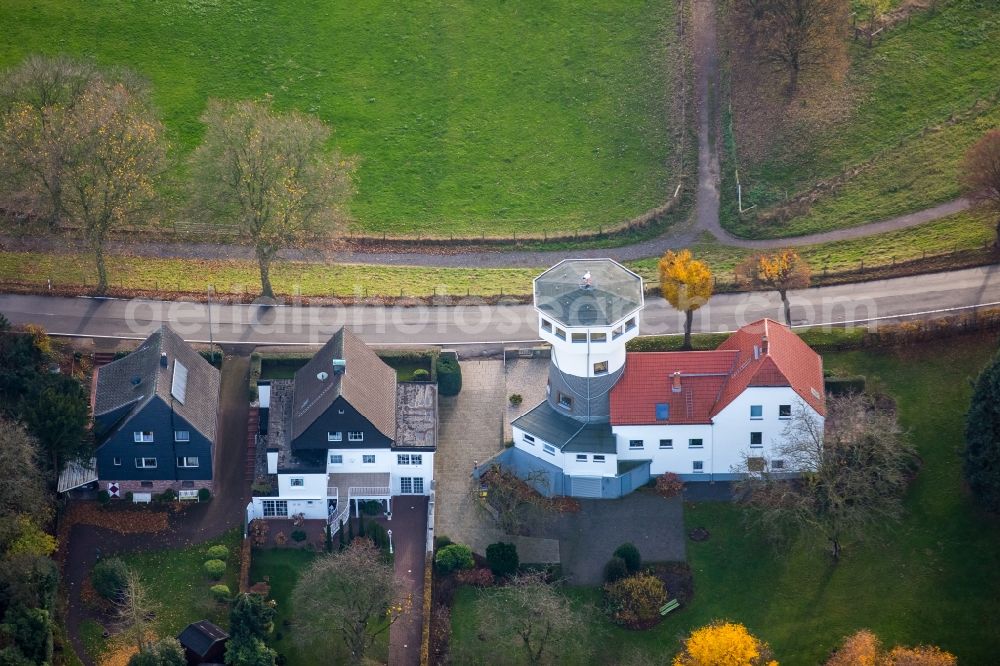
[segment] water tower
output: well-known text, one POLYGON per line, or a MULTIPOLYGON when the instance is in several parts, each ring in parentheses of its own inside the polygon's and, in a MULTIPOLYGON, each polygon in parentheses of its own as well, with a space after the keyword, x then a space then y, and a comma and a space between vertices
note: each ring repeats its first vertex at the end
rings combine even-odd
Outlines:
POLYGON ((539 336, 552 345, 547 392, 548 403, 555 411, 585 423, 608 423, 610 414, 609 392, 624 371, 627 342, 638 335, 643 299, 642 277, 610 259, 569 259, 561 262, 534 279, 534 306, 539 318, 539 336))

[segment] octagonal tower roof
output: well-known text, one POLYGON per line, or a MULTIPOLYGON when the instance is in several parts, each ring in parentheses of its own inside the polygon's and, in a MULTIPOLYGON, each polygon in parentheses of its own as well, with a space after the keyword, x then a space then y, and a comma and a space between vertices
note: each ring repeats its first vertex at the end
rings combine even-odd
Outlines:
POLYGON ((547 270, 534 280, 534 305, 540 312, 567 327, 609 326, 641 308, 643 304, 642 278, 611 259, 567 259, 547 270))

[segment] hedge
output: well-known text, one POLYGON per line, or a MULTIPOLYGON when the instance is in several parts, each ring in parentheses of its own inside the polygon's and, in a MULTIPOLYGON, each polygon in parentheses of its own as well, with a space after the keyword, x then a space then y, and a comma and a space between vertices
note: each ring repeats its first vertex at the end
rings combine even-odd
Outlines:
POLYGON ((866 376, 859 376, 839 377, 829 377, 825 379, 825 390, 828 395, 841 395, 853 393, 864 393, 866 386, 866 376))
POLYGON ((440 396, 453 396, 458 395, 462 387, 462 379, 461 368, 456 358, 443 355, 438 358, 436 367, 439 391, 440 396))

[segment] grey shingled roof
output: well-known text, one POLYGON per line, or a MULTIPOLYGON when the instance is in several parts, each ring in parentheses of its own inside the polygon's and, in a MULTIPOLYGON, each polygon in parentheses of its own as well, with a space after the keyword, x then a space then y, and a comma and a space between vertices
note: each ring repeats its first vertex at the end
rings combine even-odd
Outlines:
POLYGON ((207 619, 189 624, 178 636, 178 641, 185 647, 200 656, 205 656, 216 642, 227 640, 230 636, 222 629, 207 619))
POLYGON ((351 332, 342 327, 309 362, 294 375, 294 404, 292 418, 292 440, 296 439, 341 396, 387 438, 393 440, 396 436, 396 371, 384 363, 373 350, 351 332), (346 371, 342 374, 334 374, 331 362, 336 359, 346 360, 346 371), (322 371, 328 375, 324 381, 317 377, 322 371))
POLYGON ((139 347, 127 356, 101 367, 98 371, 94 410, 95 418, 131 404, 131 409, 119 423, 124 423, 142 409, 155 395, 174 407, 174 411, 205 437, 214 442, 216 438, 220 377, 220 373, 167 325, 163 325, 146 339, 139 347), (170 395, 175 364, 178 360, 188 370, 186 396, 183 404, 170 395), (161 353, 166 353, 168 362, 165 368, 160 365, 161 353))
POLYGON ((546 400, 513 421, 512 425, 549 443, 566 453, 616 453, 616 440, 609 423, 591 424, 584 424, 577 420, 557 412, 546 400))

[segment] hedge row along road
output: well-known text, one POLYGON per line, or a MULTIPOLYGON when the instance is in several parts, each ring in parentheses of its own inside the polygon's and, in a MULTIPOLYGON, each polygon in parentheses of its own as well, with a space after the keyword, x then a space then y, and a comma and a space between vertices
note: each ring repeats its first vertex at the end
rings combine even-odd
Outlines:
MULTIPOLYGON (((446 306, 383 307, 378 305, 333 307, 211 305, 211 312, 202 303, 8 295, 0 295, 0 311, 15 324, 36 323, 55 335, 141 339, 165 321, 188 341, 207 342, 210 338, 219 344, 278 345, 322 345, 334 331, 346 324, 370 345, 464 345, 533 342, 537 337, 536 315, 530 304, 485 305, 474 299, 458 299, 446 306)), ((916 313, 929 317, 969 306, 1000 303, 1000 266, 991 266, 958 271, 810 289, 791 292, 793 324, 805 326, 853 322, 878 322, 916 313)), ((781 318, 781 304, 775 293, 716 294, 694 317, 695 332, 728 331, 761 317, 781 318)), ((644 335, 682 332, 682 317, 660 298, 649 298, 640 324, 644 335)))

